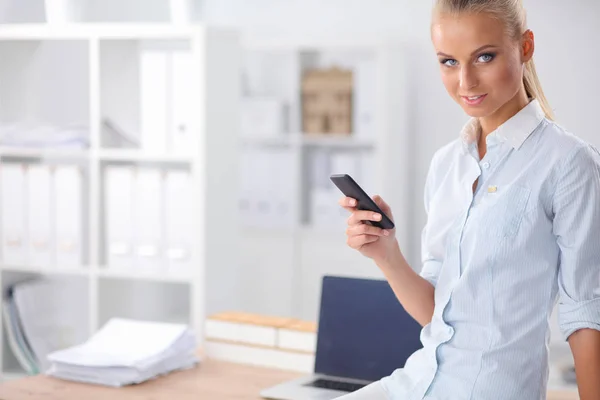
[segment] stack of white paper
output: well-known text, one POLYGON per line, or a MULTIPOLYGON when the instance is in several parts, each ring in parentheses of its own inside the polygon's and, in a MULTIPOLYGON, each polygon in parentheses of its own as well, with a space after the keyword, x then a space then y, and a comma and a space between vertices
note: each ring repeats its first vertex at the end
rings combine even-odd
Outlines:
POLYGON ((196 355, 196 344, 195 335, 185 325, 139 321, 113 318, 103 328, 83 344, 49 354, 48 359, 52 364, 47 373, 52 376, 69 380, 117 387, 139 383, 176 370, 191 368, 199 361, 196 355))
POLYGON ((0 145, 10 147, 59 148, 63 148, 81 149, 89 146, 89 127, 81 124, 73 124, 65 126, 51 126, 21 123, 13 124, 0 124, 0 145))

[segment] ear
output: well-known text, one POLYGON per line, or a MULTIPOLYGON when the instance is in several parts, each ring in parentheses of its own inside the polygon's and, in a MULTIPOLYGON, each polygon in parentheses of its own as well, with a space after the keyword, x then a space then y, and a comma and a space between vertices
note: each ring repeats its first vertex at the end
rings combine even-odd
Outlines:
POLYGON ((522 37, 521 44, 521 49, 522 63, 526 63, 532 59, 535 47, 535 43, 534 36, 533 32, 530 30, 526 30, 522 37))

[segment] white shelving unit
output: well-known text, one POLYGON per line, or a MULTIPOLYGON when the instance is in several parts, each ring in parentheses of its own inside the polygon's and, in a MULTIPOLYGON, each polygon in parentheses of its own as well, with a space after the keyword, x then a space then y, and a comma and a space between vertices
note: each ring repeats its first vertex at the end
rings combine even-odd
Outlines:
MULTIPOLYGON (((189 323, 194 328, 201 344, 203 339, 203 324, 206 314, 237 307, 237 201, 239 145, 240 41, 236 32, 199 25, 137 24, 74 24, 58 25, 0 25, 0 119, 0 123, 32 120, 57 126, 77 122, 89 127, 89 147, 79 150, 48 148, 43 149, 0 147, 0 168, 6 163, 78 165, 84 173, 82 216, 83 246, 82 265, 74 267, 39 265, 8 265, 0 254, 0 286, 3 294, 11 284, 39 276, 74 279, 86 287, 89 312, 87 326, 91 335, 108 319, 115 316, 189 323), (157 168, 163 171, 180 170, 188 172, 190 177, 193 209, 189 217, 192 269, 171 271, 164 255, 157 269, 116 268, 108 265, 104 176, 106 168, 114 165, 128 165, 134 168, 157 168), (146 48, 189 52, 194 62, 189 78, 193 144, 183 152, 148 151, 143 148, 108 148, 103 145, 103 119, 110 116, 140 132, 140 52, 146 48)), ((0 318, 0 380, 24 373, 8 346, 2 318, 0 318)))
MULTIPOLYGON (((334 154, 369 155, 371 160, 355 179, 371 194, 380 194, 392 206, 397 224, 397 237, 401 243, 406 243, 411 235, 403 221, 410 221, 410 175, 405 166, 411 158, 410 146, 408 90, 404 45, 400 43, 370 40, 354 37, 342 37, 299 40, 284 40, 245 37, 243 65, 245 96, 275 98, 285 102, 287 125, 280 135, 266 136, 252 136, 251 132, 242 138, 243 151, 260 151, 266 154, 285 154, 288 164, 286 168, 290 184, 273 191, 279 195, 286 193, 291 217, 276 219, 270 223, 246 221, 242 241, 243 257, 241 273, 246 284, 242 287, 242 302, 248 311, 277 315, 285 315, 312 320, 317 318, 321 277, 328 273, 343 275, 381 277, 376 267, 368 260, 346 245, 344 216, 325 224, 315 224, 311 201, 313 155, 319 152, 334 154), (368 79, 373 86, 371 96, 375 117, 371 130, 344 134, 311 135, 303 133, 301 121, 301 79, 303 72, 313 67, 340 66, 350 68, 364 60, 373 62, 373 76, 368 79)), ((255 188, 256 192, 261 193, 269 189, 255 188)), ((284 165, 274 165, 271 169, 284 168, 284 165)), ((259 173, 254 168, 251 175, 259 173)), ((242 187, 252 183, 242 182, 242 187)), ((334 208, 338 198, 333 198, 334 208)))

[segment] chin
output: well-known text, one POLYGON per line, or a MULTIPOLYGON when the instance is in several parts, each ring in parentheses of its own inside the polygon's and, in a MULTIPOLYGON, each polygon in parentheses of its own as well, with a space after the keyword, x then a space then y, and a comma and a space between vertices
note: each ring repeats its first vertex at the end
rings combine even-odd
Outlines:
POLYGON ((465 106, 463 105, 462 107, 465 112, 469 117, 476 118, 481 118, 486 117, 491 114, 489 110, 471 107, 465 106))
POLYGON ((468 116, 475 118, 481 118, 486 117, 494 113, 494 108, 487 104, 489 99, 485 99, 484 103, 476 106, 470 106, 466 104, 461 98, 458 98, 457 102, 459 105, 468 116))

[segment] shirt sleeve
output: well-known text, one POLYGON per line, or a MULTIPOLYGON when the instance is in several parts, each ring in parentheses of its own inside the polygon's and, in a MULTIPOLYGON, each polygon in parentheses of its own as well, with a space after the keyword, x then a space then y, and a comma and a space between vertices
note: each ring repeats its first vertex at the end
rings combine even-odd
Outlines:
POLYGON ((435 287, 436 287, 439 274, 441 269, 442 261, 441 259, 435 257, 430 250, 430 245, 428 242, 427 230, 431 223, 429 216, 430 203, 433 196, 435 187, 434 182, 434 176, 436 169, 436 157, 435 154, 431 161, 427 177, 424 192, 424 205, 427 216, 427 221, 421 232, 421 252, 422 270, 421 268, 420 276, 427 280, 435 287))
POLYGON ((567 158, 558 177, 553 203, 554 220, 553 229, 560 251, 558 278, 559 301, 558 308, 558 316, 561 332, 565 340, 575 331, 585 328, 600 330, 600 152, 588 144, 576 147, 567 158))

